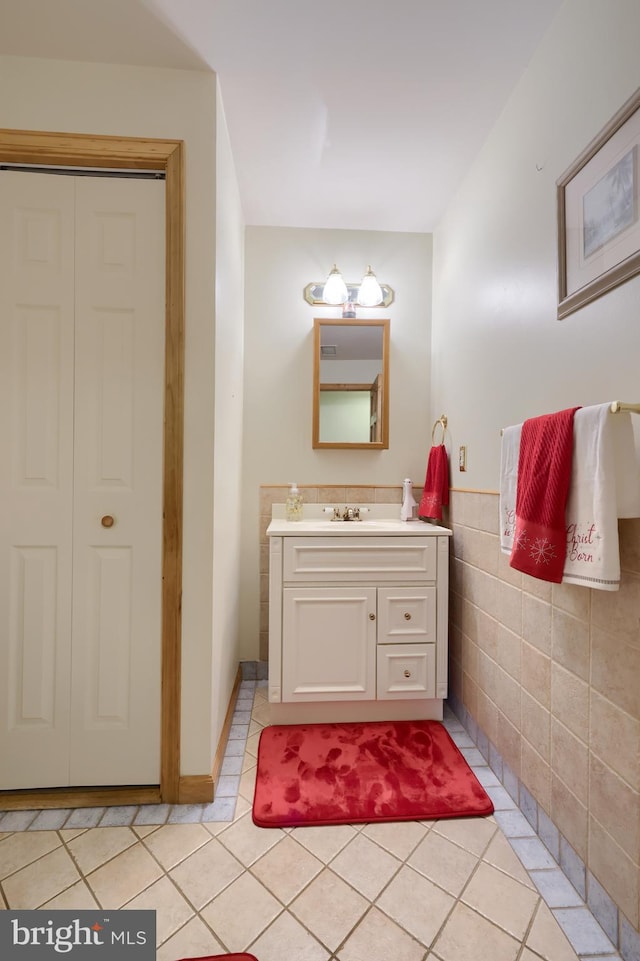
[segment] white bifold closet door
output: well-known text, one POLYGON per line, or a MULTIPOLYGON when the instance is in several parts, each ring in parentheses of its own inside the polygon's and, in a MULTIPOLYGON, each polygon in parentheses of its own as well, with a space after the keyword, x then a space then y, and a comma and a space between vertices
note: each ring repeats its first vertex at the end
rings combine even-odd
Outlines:
POLYGON ((164 183, 157 181, 0 171, 0 789, 95 785, 159 784, 160 774, 161 583, 165 265, 164 183))

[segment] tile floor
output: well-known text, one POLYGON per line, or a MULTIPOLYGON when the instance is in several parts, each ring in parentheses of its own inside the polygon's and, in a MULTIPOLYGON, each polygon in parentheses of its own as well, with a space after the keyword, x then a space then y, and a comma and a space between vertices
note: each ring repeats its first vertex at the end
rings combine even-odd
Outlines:
POLYGON ((277 830, 256 828, 250 819, 259 732, 268 720, 265 682, 243 680, 216 800, 212 805, 164 806, 0 813, 0 908, 136 908, 157 910, 158 961, 220 953, 250 951, 261 961, 577 961, 613 961, 620 956, 453 715, 446 716, 446 725, 495 803, 494 816, 483 818, 277 830))

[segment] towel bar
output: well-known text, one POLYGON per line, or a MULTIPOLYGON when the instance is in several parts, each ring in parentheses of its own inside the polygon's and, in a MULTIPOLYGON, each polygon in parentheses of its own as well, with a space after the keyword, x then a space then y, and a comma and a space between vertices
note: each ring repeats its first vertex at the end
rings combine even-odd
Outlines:
POLYGON ((623 411, 629 411, 635 413, 640 413, 640 404, 630 404, 618 401, 611 402, 610 409, 612 413, 623 411))
MULTIPOLYGON (((610 411, 614 413, 622 411, 626 411, 634 413, 640 413, 640 404, 631 404, 618 401, 613 401, 610 405, 610 411)), ((500 436, 503 436, 504 432, 504 428, 500 428, 500 436)))

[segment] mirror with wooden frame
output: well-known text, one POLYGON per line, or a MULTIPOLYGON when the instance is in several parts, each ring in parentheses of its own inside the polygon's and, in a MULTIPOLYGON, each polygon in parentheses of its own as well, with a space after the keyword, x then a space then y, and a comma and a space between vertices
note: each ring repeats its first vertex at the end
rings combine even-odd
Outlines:
POLYGON ((314 324, 313 435, 313 448, 388 449, 389 443, 389 320, 343 320, 315 318, 314 324))

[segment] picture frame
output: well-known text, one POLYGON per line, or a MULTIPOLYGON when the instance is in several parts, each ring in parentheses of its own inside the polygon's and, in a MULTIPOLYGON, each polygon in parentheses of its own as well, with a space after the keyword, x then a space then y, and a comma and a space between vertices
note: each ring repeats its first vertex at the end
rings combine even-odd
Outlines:
POLYGON ((640 89, 638 89, 557 181, 558 251, 558 320, 565 317, 628 280, 640 271, 640 89))

